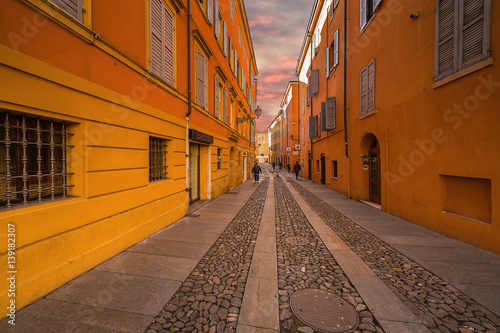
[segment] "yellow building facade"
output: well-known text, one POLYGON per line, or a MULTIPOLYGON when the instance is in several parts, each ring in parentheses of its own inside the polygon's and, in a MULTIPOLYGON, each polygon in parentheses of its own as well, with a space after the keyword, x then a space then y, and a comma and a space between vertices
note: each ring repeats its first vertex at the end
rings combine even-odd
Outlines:
POLYGON ((191 202, 216 198, 249 177, 254 151, 252 122, 238 123, 236 118, 254 116, 257 67, 244 6, 240 1, 152 0, 76 0, 72 1, 6 0, 0 3, 0 136, 0 215, 1 233, 0 267, 10 267, 15 277, 14 293, 3 271, 0 286, 0 303, 3 318, 12 300, 19 309, 185 215, 191 202))
POLYGON ((500 5, 495 1, 480 1, 470 8, 465 1, 412 1, 386 0, 349 2, 340 0, 316 0, 314 4, 300 54, 296 74, 299 79, 299 96, 301 127, 301 158, 304 162, 303 175, 351 198, 365 201, 386 212, 495 253, 500 254, 500 202, 499 189, 500 140, 497 134, 500 123, 500 115, 497 111, 500 104, 500 70, 494 55, 500 44, 500 5))

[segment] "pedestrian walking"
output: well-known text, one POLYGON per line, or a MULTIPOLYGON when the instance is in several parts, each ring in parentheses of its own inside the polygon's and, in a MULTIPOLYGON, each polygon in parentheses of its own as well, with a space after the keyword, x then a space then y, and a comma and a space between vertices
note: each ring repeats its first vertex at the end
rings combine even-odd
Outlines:
POLYGON ((256 162, 253 168, 252 167, 252 172, 254 175, 255 184, 259 182, 259 174, 263 172, 262 171, 260 167, 257 162, 256 162))
POLYGON ((301 167, 298 161, 296 161, 295 166, 294 164, 293 170, 296 176, 296 179, 298 179, 298 175, 301 169, 301 167))

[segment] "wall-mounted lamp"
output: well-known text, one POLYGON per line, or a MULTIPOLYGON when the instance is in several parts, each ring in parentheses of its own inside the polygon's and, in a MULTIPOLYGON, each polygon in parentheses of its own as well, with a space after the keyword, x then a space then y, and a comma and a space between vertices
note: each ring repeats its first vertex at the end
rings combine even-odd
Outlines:
POLYGON ((294 139, 294 135, 292 134, 291 133, 290 138, 291 140, 299 142, 299 139, 294 139))
POLYGON ((415 12, 411 14, 410 17, 411 19, 416 20, 419 16, 419 12, 415 12))
POLYGON ((238 117, 237 120, 237 124, 242 123, 248 120, 253 120, 257 118, 259 118, 262 113, 262 109, 258 106, 257 107, 254 111, 255 117, 246 117, 242 118, 238 117))

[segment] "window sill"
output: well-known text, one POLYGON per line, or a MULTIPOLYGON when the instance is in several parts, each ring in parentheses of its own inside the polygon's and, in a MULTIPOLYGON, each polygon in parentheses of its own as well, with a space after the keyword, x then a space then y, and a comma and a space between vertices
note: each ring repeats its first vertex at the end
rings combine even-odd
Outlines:
POLYGON ((331 179, 338 180, 338 177, 331 177, 331 179))
POLYGON ((370 111, 363 115, 360 115, 360 120, 364 119, 377 113, 378 113, 379 109, 375 109, 371 111, 370 111))
POLYGON ((494 63, 494 59, 495 58, 491 57, 486 59, 468 67, 460 71, 450 75, 433 83, 432 88, 435 89, 448 83, 465 76, 483 68, 493 64, 494 63))

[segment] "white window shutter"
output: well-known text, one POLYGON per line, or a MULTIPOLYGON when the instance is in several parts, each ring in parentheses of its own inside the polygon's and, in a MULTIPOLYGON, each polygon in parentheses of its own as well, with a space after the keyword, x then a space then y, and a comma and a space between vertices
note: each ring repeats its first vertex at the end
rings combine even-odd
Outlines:
POLYGON ((339 31, 338 29, 335 33, 334 38, 334 42, 333 63, 334 61, 333 65, 335 68, 338 64, 339 60, 339 31))
POLYGON ((204 74, 205 76, 204 58, 203 54, 199 51, 197 49, 196 56, 196 103, 201 106, 204 107, 205 103, 205 93, 204 88, 205 90, 204 74))
POLYGON ((208 90, 207 73, 207 61, 205 57, 203 55, 203 60, 204 72, 203 76, 204 84, 204 102, 203 106, 206 110, 207 109, 208 101, 207 94, 208 90))
POLYGON ((149 4, 150 14, 150 71, 157 76, 162 77, 163 59, 163 33, 162 4, 161 0, 150 0, 149 4))
POLYGON ((362 115, 366 113, 367 111, 367 107, 368 87, 368 70, 366 66, 361 72, 360 75, 360 114, 362 115))
POLYGON ((164 38, 163 55, 164 59, 163 64, 163 77, 168 84, 174 85, 174 18, 169 9, 164 5, 163 27, 164 25, 164 38))
POLYGON ((367 101, 367 111, 371 111, 375 109, 374 98, 375 100, 375 59, 373 59, 371 63, 368 66, 368 87, 367 94, 368 92, 367 101))
POLYGON ((233 22, 234 22, 234 4, 233 0, 230 0, 230 15, 233 22))
POLYGON ((457 21, 458 8, 455 0, 439 0, 436 5, 436 30, 435 34, 436 38, 435 45, 435 79, 439 79, 447 76, 457 71, 456 39, 457 39, 455 26, 457 21))
POLYGON ((369 0, 360 0, 360 29, 361 31, 366 24, 367 22, 367 1, 369 0))
POLYGON ((83 18, 83 7, 82 0, 51 0, 51 1, 64 11, 79 21, 82 22, 83 18))
POLYGON ((215 75, 214 84, 214 116, 217 118, 221 117, 220 116, 220 94, 219 83, 219 79, 217 75, 215 75))
POLYGON ((373 5, 372 9, 373 7, 373 12, 375 12, 378 8, 380 4, 383 1, 381 0, 373 0, 372 5, 373 5))
POLYGON ((220 31, 219 11, 219 9, 218 0, 215 0, 215 7, 214 11, 215 15, 214 19, 215 21, 214 28, 214 32, 217 40, 219 39, 220 31))
POLYGON ((225 21, 223 19, 223 43, 224 55, 227 56, 228 52, 228 47, 227 30, 227 25, 225 21))
POLYGON ((325 57, 325 75, 327 79, 329 76, 330 68, 329 63, 330 47, 326 48, 325 57))
POLYGON ((224 123, 228 124, 228 92, 227 88, 224 88, 224 97, 223 95, 224 101, 224 106, 223 110, 224 114, 224 123))
POLYGON ((326 97, 325 103, 326 105, 325 119, 325 123, 324 125, 326 130, 332 130, 336 128, 336 97, 326 97))
POLYGON ((207 15, 210 23, 213 24, 214 17, 213 12, 213 0, 207 0, 207 15))

